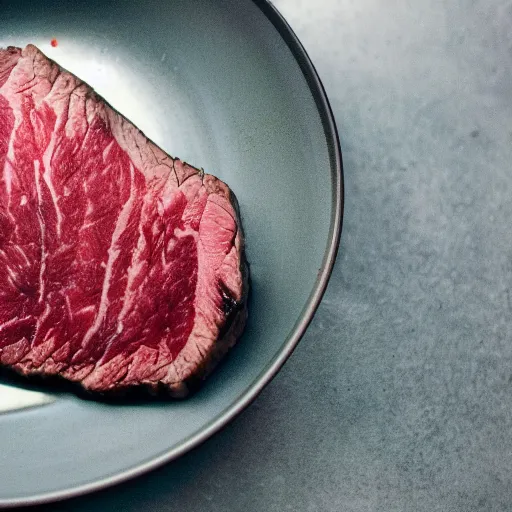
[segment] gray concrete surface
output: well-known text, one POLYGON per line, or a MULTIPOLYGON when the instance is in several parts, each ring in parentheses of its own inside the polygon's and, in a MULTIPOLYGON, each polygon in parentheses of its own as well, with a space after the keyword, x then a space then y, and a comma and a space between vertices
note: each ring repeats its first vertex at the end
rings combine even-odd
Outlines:
POLYGON ((346 215, 340 255, 326 297, 308 333, 281 373, 245 413, 216 437, 175 463, 121 487, 50 507, 46 510, 201 511, 431 511, 512 511, 512 1, 503 0, 275 0, 308 50, 325 84, 335 112, 344 151, 346 190, 346 215))

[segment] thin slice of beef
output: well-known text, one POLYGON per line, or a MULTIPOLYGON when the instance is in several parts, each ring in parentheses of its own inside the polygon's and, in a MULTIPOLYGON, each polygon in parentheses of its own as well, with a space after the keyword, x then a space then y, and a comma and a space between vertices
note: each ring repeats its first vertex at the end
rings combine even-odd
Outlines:
POLYGON ((0 363, 24 375, 56 375, 81 384, 87 390, 105 393, 143 385, 151 390, 166 389, 171 395, 182 396, 204 379, 242 333, 247 313, 248 270, 245 262, 243 236, 235 197, 224 182, 164 153, 82 81, 66 71, 30 44, 23 50, 11 47, 0 51, 0 363))

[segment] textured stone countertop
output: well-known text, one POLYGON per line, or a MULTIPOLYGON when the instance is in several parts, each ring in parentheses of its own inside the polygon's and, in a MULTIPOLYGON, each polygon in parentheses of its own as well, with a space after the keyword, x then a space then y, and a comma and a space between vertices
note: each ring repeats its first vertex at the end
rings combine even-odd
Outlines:
POLYGON ((53 511, 120 510, 124 512, 161 511, 325 512, 402 511, 511 511, 512 500, 512 2, 504 0, 274 0, 308 50, 326 87, 338 123, 344 158, 346 191, 345 220, 340 253, 327 293, 311 327, 289 362, 251 407, 213 439, 175 463, 120 487, 46 508, 53 511))

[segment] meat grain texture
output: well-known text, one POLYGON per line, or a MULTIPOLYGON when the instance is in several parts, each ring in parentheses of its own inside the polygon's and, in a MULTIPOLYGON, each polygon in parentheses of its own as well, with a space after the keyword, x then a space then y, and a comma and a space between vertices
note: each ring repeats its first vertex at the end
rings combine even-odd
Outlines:
POLYGON ((0 51, 0 364, 24 375, 60 376, 93 392, 110 393, 143 386, 152 392, 164 388, 171 396, 183 397, 203 380, 241 335, 247 316, 248 269, 245 261, 243 235, 234 195, 224 182, 164 153, 82 81, 60 67, 31 45, 22 50, 12 47, 0 51))

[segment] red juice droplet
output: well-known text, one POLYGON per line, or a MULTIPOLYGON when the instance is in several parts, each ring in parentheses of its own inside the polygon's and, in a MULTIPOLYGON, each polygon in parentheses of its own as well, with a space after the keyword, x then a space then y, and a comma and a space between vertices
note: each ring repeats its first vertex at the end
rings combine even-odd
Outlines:
POLYGON ((52 39, 50 43, 53 48, 54 46, 54 48, 58 46, 58 43, 57 39, 53 38, 55 39, 52 39))

